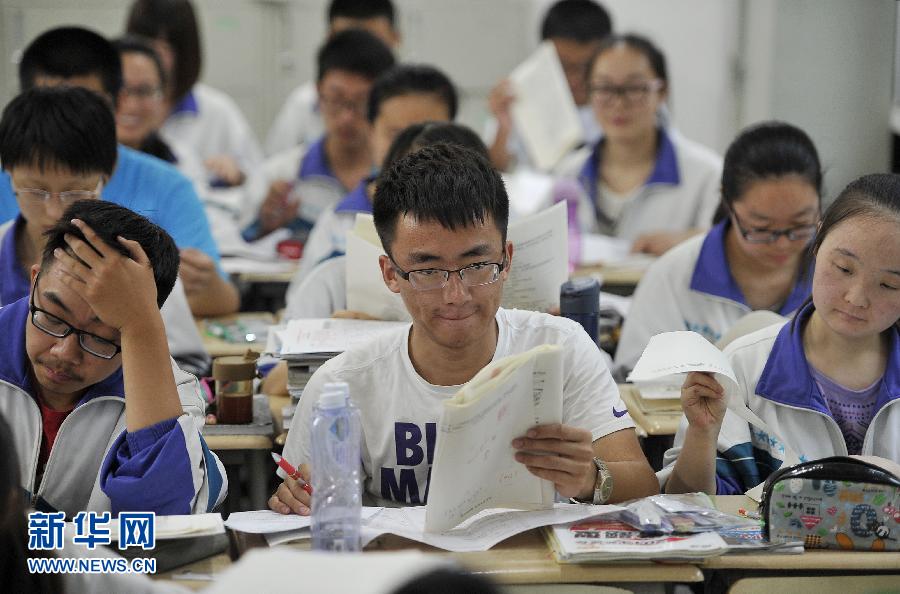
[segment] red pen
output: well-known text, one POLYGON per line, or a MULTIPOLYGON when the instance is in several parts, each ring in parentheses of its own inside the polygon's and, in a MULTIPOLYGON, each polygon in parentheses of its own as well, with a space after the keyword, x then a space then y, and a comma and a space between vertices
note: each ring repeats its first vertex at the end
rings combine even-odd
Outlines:
POLYGON ((276 464, 286 473, 288 477, 300 482, 300 487, 310 495, 312 495, 312 486, 304 479, 303 479, 299 471, 280 455, 272 451, 271 455, 276 464))

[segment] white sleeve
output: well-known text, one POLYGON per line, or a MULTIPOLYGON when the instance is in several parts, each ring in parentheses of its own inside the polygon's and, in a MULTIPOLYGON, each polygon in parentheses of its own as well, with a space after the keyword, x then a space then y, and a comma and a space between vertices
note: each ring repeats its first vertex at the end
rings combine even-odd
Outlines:
POLYGON ((590 430, 594 440, 619 430, 635 426, 620 396, 603 353, 584 332, 573 332, 563 345, 564 353, 564 381, 563 424, 590 430))
POLYGON ((346 309, 346 256, 339 256, 320 263, 302 278, 296 273, 287 292, 287 301, 284 319, 328 318, 337 310, 346 309))

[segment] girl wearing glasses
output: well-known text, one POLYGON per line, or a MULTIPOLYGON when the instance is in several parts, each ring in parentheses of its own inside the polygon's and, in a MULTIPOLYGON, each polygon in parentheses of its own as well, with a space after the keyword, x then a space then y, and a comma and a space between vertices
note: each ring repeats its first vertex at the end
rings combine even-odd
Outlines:
POLYGON ((635 35, 613 35, 604 41, 590 63, 587 73, 590 98, 595 116, 604 133, 587 157, 582 150, 559 168, 561 172, 577 176, 584 192, 578 207, 578 226, 584 232, 600 233, 633 241, 632 251, 660 255, 684 239, 707 228, 718 201, 718 183, 722 159, 711 151, 665 128, 661 116, 669 91, 665 57, 649 40, 635 35))
POLYGON ((801 262, 803 253, 815 231, 819 213, 822 173, 815 145, 802 130, 785 123, 769 122, 744 129, 726 151, 721 181, 721 203, 712 228, 705 236, 692 238, 667 253, 650 267, 638 286, 616 351, 615 366, 627 370, 633 367, 650 338, 657 333, 678 330, 691 330, 700 333, 712 342, 718 342, 738 319, 755 310, 768 310, 786 316, 792 314, 809 295, 809 278, 801 262))
POLYGON ((806 461, 834 455, 862 454, 900 461, 900 298, 900 175, 874 174, 853 181, 826 211, 810 252, 815 261, 811 295, 791 322, 776 324, 735 340, 725 349, 740 385, 736 395, 775 432, 770 436, 726 411, 722 388, 709 374, 689 373, 680 392, 685 417, 673 448, 665 455, 668 466, 659 474, 667 492, 703 491, 721 494, 739 493, 757 485, 781 465, 786 445, 806 461))

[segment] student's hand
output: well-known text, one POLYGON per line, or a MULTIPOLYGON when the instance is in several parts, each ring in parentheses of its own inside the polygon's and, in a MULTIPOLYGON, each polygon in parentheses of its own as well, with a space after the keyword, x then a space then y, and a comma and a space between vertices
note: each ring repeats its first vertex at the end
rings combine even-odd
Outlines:
POLYGON ((515 455, 516 460, 524 464, 533 475, 553 482, 557 491, 564 497, 576 497, 593 490, 596 479, 597 469, 593 461, 592 435, 589 431, 561 424, 549 424, 530 428, 526 435, 513 440, 512 445, 518 451, 515 455))
POLYGON ((656 256, 660 256, 676 245, 698 233, 699 229, 680 232, 662 232, 650 233, 639 236, 633 243, 631 249, 632 253, 644 253, 656 256))
POLYGON ((58 247, 54 254, 57 260, 54 272, 59 275, 63 282, 90 305, 96 315, 105 324, 121 331, 130 323, 142 321, 146 318, 146 312, 159 312, 156 301, 157 291, 152 267, 146 254, 137 242, 119 237, 119 241, 130 253, 131 259, 113 250, 84 222, 74 219, 73 224, 80 228, 88 243, 70 235, 66 235, 66 243, 75 256, 58 247))
POLYGON ((266 197, 260 208, 259 220, 262 234, 267 234, 287 224, 296 217, 299 207, 299 201, 289 199, 293 184, 286 180, 276 180, 270 186, 266 197))
POLYGON ((681 403, 683 411, 689 423, 690 428, 716 434, 717 435, 723 421, 727 407, 723 388, 709 373, 691 372, 686 377, 681 390, 681 403))
POLYGON ((216 155, 207 159, 204 163, 205 166, 215 177, 224 182, 229 186, 236 186, 241 184, 245 181, 245 176, 237 162, 234 158, 228 155, 216 155))
POLYGON ((504 79, 491 90, 488 97, 489 108, 499 124, 497 134, 506 136, 511 131, 512 127, 511 106, 515 99, 509 79, 504 79))
MULTIPOLYGON (((269 498, 268 503, 270 509, 279 513, 287 515, 292 513, 303 516, 308 516, 311 512, 311 496, 301 486, 301 482, 288 477, 279 486, 274 494, 269 498)), ((308 465, 304 464, 300 466, 299 471, 304 480, 309 481, 310 477, 310 470, 308 465)))
POLYGON ((180 259, 179 274, 185 287, 185 292, 188 296, 204 291, 218 276, 214 261, 205 253, 195 248, 185 248, 180 251, 180 259))
POLYGON ((337 310, 332 313, 331 317, 337 319, 345 319, 368 320, 379 320, 379 319, 363 312, 350 310, 337 310))

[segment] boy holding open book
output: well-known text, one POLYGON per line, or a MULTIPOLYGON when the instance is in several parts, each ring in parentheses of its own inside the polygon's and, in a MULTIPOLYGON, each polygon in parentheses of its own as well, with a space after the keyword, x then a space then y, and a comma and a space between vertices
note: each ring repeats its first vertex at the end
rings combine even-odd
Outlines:
MULTIPOLYGON (((395 164, 380 180, 374 202, 375 223, 386 254, 379 261, 386 286, 400 294, 413 321, 411 326, 383 334, 361 348, 352 348, 320 367, 307 385, 285 447, 285 458, 302 463, 301 474, 308 479, 310 454, 309 427, 312 409, 325 382, 347 381, 352 399, 361 412, 363 430, 362 461, 365 495, 379 505, 425 504, 442 403, 492 361, 548 343, 563 347, 563 422, 536 427, 512 442, 516 459, 535 475, 551 481, 560 495, 599 503, 640 497, 658 492, 658 484, 638 444, 631 421, 599 349, 575 322, 545 314, 499 308, 502 291, 513 257, 513 245, 506 241, 508 198, 500 177, 484 157, 461 147, 438 145, 418 151, 395 164)), ((271 508, 282 513, 309 514, 309 496, 296 481, 288 477, 268 502, 271 508)))

